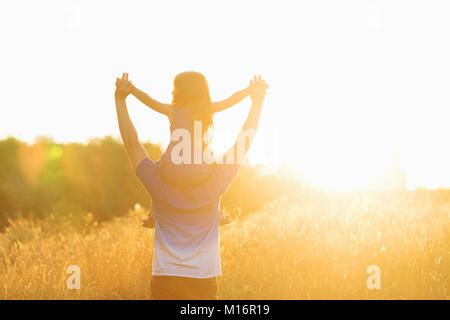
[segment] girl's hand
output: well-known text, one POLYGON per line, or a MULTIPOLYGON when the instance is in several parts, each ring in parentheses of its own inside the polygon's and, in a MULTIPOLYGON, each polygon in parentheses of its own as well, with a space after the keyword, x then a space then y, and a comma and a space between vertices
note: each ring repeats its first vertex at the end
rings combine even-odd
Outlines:
POLYGON ((264 79, 263 81, 260 75, 258 77, 254 75, 254 79, 250 81, 250 96, 253 102, 263 102, 266 93, 266 89, 269 87, 265 81, 264 79))
POLYGON ((123 73, 123 75, 121 79, 117 78, 116 81, 116 89, 115 94, 116 98, 123 99, 124 99, 130 94, 132 86, 132 84, 128 79, 128 73, 123 73))

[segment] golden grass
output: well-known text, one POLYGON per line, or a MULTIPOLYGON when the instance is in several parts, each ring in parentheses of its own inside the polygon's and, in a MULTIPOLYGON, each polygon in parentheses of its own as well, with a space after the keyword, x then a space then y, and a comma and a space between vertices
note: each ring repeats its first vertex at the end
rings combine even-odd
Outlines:
MULTIPOLYGON (((284 200, 269 204, 262 210, 221 229, 222 270, 223 274, 219 281, 219 297, 226 299, 450 299, 450 207, 448 203, 436 203, 425 196, 414 202, 394 198, 360 195, 344 197, 321 197, 295 203, 284 200), (368 265, 378 265, 381 269, 381 290, 368 290, 366 286, 368 265)), ((146 213, 141 209, 135 209, 126 216, 97 226, 89 217, 84 229, 72 228, 70 224, 60 225, 55 232, 52 221, 16 220, 0 237, 0 299, 149 299, 153 232, 139 226, 146 213), (66 267, 77 264, 81 270, 81 290, 69 290, 66 286, 66 267)))

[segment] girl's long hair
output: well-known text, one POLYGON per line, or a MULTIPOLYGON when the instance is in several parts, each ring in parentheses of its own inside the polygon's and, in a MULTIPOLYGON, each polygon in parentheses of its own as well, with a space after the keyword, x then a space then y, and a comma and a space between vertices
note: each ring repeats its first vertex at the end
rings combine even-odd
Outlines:
POLYGON ((204 75, 198 72, 190 71, 184 72, 177 75, 174 80, 174 89, 172 93, 173 97, 172 104, 182 108, 188 109, 193 119, 202 122, 202 129, 205 139, 203 139, 204 144, 209 144, 211 140, 213 125, 213 113, 208 83, 204 75), (205 135, 206 131, 209 133, 205 135))

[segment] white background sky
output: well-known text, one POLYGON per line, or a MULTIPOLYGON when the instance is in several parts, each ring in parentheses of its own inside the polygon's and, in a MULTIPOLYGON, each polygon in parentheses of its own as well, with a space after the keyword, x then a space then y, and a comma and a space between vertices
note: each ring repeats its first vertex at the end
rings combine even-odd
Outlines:
MULTIPOLYGON (((12 136, 31 142, 37 135, 50 135, 57 141, 87 141, 89 137, 118 136, 113 95, 115 77, 127 71, 134 84, 159 100, 170 102, 173 79, 180 71, 193 70, 202 72, 208 79, 213 100, 222 99, 247 85, 252 74, 260 73, 270 85, 255 150, 270 146, 267 156, 255 156, 255 161, 270 163, 274 153, 279 154, 277 163, 286 163, 326 183, 329 176, 351 180, 367 178, 380 170, 391 156, 393 150, 400 150, 402 168, 406 171, 409 186, 450 187, 450 116, 450 1, 444 1, 119 1, 2 1, 0 5, 1 59, 0 137, 12 136)), ((135 100, 129 99, 130 111, 142 140, 167 143, 169 139, 168 123, 163 117, 145 108, 135 100)), ((237 106, 216 116, 216 136, 226 131, 236 134, 251 104, 248 99, 237 106)))

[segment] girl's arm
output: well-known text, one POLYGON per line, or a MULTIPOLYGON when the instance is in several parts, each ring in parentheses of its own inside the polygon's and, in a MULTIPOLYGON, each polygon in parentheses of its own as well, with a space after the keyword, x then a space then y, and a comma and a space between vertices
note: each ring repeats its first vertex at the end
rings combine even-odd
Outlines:
POLYGON ((217 102, 213 102, 212 104, 214 112, 219 112, 224 110, 240 102, 241 101, 250 94, 250 86, 246 88, 237 92, 228 98, 224 100, 217 102))
POLYGON ((140 101, 149 107, 157 112, 161 113, 165 115, 170 119, 171 119, 172 113, 172 105, 168 104, 165 104, 151 98, 149 95, 142 91, 138 89, 133 85, 132 84, 131 90, 131 94, 137 98, 140 101))

